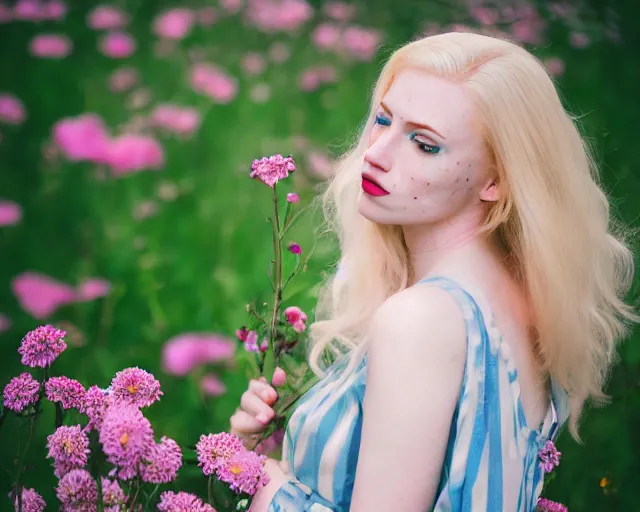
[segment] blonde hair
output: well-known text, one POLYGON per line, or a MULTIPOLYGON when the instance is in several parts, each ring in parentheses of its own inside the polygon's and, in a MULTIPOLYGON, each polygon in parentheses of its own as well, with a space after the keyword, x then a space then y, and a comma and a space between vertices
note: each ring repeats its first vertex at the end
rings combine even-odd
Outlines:
POLYGON ((360 348, 372 315, 387 298, 409 286, 414 278, 401 227, 375 224, 357 213, 361 167, 374 111, 397 74, 404 68, 416 68, 464 84, 473 92, 502 192, 501 198, 490 210, 481 230, 495 235, 512 257, 533 309, 539 339, 537 350, 547 373, 568 392, 569 401, 569 429, 578 441, 578 420, 586 399, 604 400, 603 387, 615 357, 616 342, 626 335, 627 323, 639 320, 623 299, 632 283, 634 259, 611 219, 608 200, 598 184, 597 167, 571 116, 564 109, 553 82, 540 61, 526 50, 508 41, 471 33, 447 33, 415 40, 395 51, 383 68, 372 95, 371 111, 356 143, 339 161, 323 198, 326 220, 338 237, 344 274, 329 280, 321 290, 316 315, 318 320, 311 326, 310 364, 315 373, 324 374, 326 352, 337 354, 360 348))

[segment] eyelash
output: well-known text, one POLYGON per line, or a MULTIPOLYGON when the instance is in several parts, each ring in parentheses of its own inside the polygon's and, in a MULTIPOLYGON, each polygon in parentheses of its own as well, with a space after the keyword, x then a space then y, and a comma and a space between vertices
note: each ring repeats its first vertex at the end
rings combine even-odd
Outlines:
MULTIPOLYGON (((436 145, 432 145, 422 142, 415 140, 416 133, 415 132, 410 135, 410 140, 415 142, 420 151, 424 153, 431 154, 436 154, 440 152, 440 147, 436 145)), ((384 126, 390 126, 391 122, 390 120, 380 115, 376 115, 375 119, 375 123, 384 126)))

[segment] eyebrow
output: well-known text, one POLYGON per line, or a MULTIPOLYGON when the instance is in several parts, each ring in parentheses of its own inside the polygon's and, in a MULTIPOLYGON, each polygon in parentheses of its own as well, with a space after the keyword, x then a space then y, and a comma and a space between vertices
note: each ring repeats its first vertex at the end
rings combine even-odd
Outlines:
MULTIPOLYGON (((406 121, 406 124, 409 125, 419 128, 423 128, 428 130, 434 133, 446 141, 446 137, 445 137, 431 126, 427 124, 419 123, 411 121, 406 121)), ((380 105, 381 105, 384 110, 391 114, 392 113, 388 106, 383 102, 381 101, 380 105)))

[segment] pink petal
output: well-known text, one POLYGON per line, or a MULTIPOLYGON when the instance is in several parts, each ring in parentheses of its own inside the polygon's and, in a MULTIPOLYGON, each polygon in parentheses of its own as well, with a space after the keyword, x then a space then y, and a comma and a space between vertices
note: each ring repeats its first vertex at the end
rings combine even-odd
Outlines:
POLYGON ((206 363, 212 363, 231 358, 236 350, 233 341, 216 334, 185 333, 174 337, 167 341, 163 348, 162 355, 163 367, 166 372, 174 375, 185 376, 197 366, 206 363))
POLYGON ((0 333, 1 333, 5 332, 11 328, 12 324, 12 323, 11 319, 7 316, 1 313, 0 314, 0 333))
POLYGON ((201 389, 205 394, 213 396, 219 396, 223 395, 227 391, 226 387, 219 377, 212 373, 208 373, 203 376, 200 382, 201 389))
POLYGON ((74 288, 47 276, 33 272, 25 272, 14 278, 11 284, 13 292, 16 296, 22 308, 34 317, 38 319, 42 319, 47 317, 54 313, 57 308, 63 305, 74 302, 78 298, 74 288))
POLYGON ((19 223, 22 217, 22 209, 20 205, 11 201, 0 200, 0 226, 5 226, 14 225, 19 223))
POLYGON ((90 301, 108 295, 111 289, 111 283, 105 279, 97 278, 88 278, 81 283, 78 288, 78 299, 81 301, 90 301))

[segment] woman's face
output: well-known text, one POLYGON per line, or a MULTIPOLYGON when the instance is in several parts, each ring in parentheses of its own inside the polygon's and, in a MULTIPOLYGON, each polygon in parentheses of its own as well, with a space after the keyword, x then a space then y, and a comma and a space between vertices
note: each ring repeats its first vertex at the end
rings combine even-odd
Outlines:
POLYGON ((482 207, 481 201, 493 201, 497 199, 497 187, 489 170, 489 159, 470 92, 463 86, 416 69, 407 69, 399 73, 379 105, 374 123, 369 134, 369 146, 365 154, 362 171, 362 192, 358 206, 359 212, 373 222, 405 226, 436 224, 452 220, 458 215, 479 211, 482 207))

